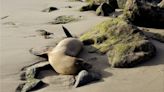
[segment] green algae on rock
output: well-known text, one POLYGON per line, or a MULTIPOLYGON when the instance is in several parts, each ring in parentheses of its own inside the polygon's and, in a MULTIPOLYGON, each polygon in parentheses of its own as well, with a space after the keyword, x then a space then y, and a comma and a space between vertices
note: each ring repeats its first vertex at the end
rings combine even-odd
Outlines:
POLYGON ((18 86, 16 90, 16 92, 27 92, 32 91, 38 89, 46 84, 41 81, 42 80, 36 79, 32 79, 27 81, 25 82, 27 83, 23 83, 18 86))
POLYGON ((117 0, 118 8, 124 9, 125 5, 127 0, 117 0))
POLYGON ((68 15, 62 15, 64 16, 59 16, 56 18, 55 19, 53 22, 49 22, 52 24, 65 24, 70 22, 77 21, 81 18, 81 16, 77 17, 71 15, 67 16, 68 15))
POLYGON ((120 18, 116 18, 114 19, 110 19, 103 22, 97 25, 90 31, 83 34, 80 38, 80 39, 84 41, 90 39, 94 41, 93 48, 97 48, 97 52, 99 52, 103 54, 107 53, 108 58, 110 63, 112 67, 131 67, 137 64, 138 63, 143 62, 151 58, 155 55, 155 48, 153 44, 149 41, 147 39, 140 30, 136 27, 132 25, 120 18))
POLYGON ((158 41, 164 43, 164 32, 160 33, 156 33, 147 31, 144 31, 144 34, 148 37, 158 41))

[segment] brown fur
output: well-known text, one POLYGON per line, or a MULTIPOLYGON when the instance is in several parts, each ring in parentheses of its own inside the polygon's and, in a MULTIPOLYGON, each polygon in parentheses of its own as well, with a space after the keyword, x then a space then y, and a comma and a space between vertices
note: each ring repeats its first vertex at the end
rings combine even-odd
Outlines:
POLYGON ((48 58, 51 65, 57 73, 66 75, 70 75, 78 73, 82 68, 84 64, 85 65, 87 64, 81 59, 77 58, 77 56, 80 52, 82 50, 83 46, 82 42, 78 40, 75 38, 67 38, 63 40, 59 42, 59 43, 56 47, 52 49, 52 51, 48 53, 48 58))

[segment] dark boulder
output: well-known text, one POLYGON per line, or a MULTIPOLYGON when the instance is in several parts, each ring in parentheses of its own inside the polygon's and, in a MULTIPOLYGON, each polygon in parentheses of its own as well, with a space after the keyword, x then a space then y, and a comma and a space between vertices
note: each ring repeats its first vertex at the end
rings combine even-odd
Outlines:
POLYGON ((161 8, 156 5, 154 5, 150 3, 144 2, 146 1, 136 0, 128 0, 125 7, 124 14, 126 18, 127 19, 134 24, 138 26, 150 27, 157 28, 164 28, 163 23, 164 25, 164 9, 161 8))
POLYGON ((58 10, 58 8, 54 7, 49 7, 41 11, 44 12, 50 12, 58 10))
POLYGON ((115 11, 114 7, 113 9, 112 6, 106 3, 102 3, 96 10, 96 13, 99 17, 100 15, 103 16, 109 16, 109 14, 115 11))
MULTIPOLYGON (((80 8, 80 11, 87 11, 91 10, 96 11, 98 7, 102 5, 104 3, 109 5, 107 6, 109 6, 113 9, 114 9, 118 8, 117 1, 115 0, 90 0, 89 4, 80 8)), ((109 9, 109 8, 108 7, 108 9, 109 9)), ((111 10, 111 9, 110 8, 110 10, 111 10)))

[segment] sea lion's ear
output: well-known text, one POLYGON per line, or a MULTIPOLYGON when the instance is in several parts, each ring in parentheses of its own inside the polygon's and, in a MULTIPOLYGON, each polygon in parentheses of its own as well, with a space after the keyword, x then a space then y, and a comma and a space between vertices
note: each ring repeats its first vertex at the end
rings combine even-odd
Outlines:
POLYGON ((69 31, 63 26, 62 27, 66 36, 69 37, 73 37, 69 31))

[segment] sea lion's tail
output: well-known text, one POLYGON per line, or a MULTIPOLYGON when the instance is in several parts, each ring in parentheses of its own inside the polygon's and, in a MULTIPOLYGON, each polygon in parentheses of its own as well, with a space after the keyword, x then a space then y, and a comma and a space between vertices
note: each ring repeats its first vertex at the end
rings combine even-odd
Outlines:
POLYGON ((63 29, 65 34, 66 34, 67 37, 73 37, 69 31, 63 26, 62 27, 63 29))

